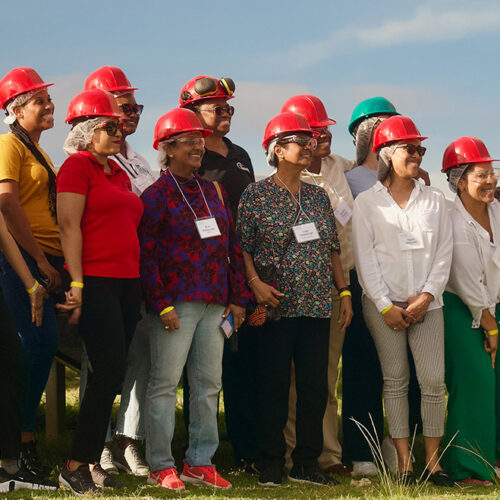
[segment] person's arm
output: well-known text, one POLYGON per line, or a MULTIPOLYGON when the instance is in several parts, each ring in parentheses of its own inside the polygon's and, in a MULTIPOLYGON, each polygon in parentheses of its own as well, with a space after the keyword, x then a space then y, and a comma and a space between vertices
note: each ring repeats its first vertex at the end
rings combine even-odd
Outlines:
MULTIPOLYGON (((339 322, 339 332, 344 332, 351 322, 353 316, 352 301, 352 296, 346 293, 340 298, 340 306, 338 324, 339 322)), ((341 265, 339 252, 333 251, 331 255, 332 270, 334 285, 338 291, 346 288, 346 284, 344 274, 341 265)))
POLYGON ((81 221, 85 207, 86 199, 86 195, 70 192, 59 192, 57 196, 57 209, 60 232, 61 242, 67 266, 73 283, 75 283, 66 294, 66 305, 60 305, 60 309, 67 310, 73 309, 81 305, 82 297, 83 274, 82 269, 82 242, 81 221))
POLYGON ((57 270, 51 266, 46 257, 41 246, 34 237, 27 217, 19 201, 19 187, 17 182, 12 180, 4 180, 0 182, 0 211, 4 218, 10 232, 18 244, 33 257, 42 275, 48 279, 47 287, 50 292, 61 285, 61 277, 57 270))
POLYGON ((40 326, 42 322, 43 312, 43 299, 47 296, 45 288, 34 278, 22 256, 15 241, 9 232, 2 216, 0 214, 0 248, 16 273, 23 283, 29 295, 31 306, 32 321, 36 326, 40 326))

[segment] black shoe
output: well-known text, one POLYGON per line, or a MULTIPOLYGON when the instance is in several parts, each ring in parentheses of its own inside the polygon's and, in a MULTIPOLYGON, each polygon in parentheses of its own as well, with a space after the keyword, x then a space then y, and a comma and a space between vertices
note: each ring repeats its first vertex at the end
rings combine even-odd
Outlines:
POLYGON ((88 465, 83 465, 74 471, 70 471, 67 466, 64 467, 59 476, 59 481, 62 486, 70 489, 75 495, 82 495, 88 492, 96 492, 98 489, 93 481, 88 465))
POLYGON ((271 463, 261 469, 263 470, 260 473, 258 483, 262 486, 269 486, 273 487, 276 486, 280 486, 282 482, 283 469, 281 463, 271 463))
POLYGON ((400 485, 405 486, 413 486, 417 484, 416 477, 413 471, 406 470, 408 471, 399 472, 396 476, 396 480, 400 485))
POLYGON ((43 480, 33 475, 32 473, 21 468, 15 474, 10 474, 3 469, 0 469, 0 492, 4 492, 22 489, 32 489, 54 490, 58 489, 58 484, 48 479, 44 478, 43 480))
POLYGON ((51 470, 48 466, 43 465, 37 452, 35 443, 36 442, 32 441, 27 443, 21 443, 20 458, 19 457, 20 469, 25 471, 29 471, 33 475, 41 480, 45 480, 50 474, 51 470))
POLYGON ((100 463, 96 463, 90 471, 91 477, 94 483, 97 487, 106 488, 123 488, 124 486, 120 480, 113 476, 103 469, 100 463))
POLYGON ((289 475, 289 479, 294 482, 308 483, 312 484, 321 485, 329 485, 331 486, 339 484, 335 479, 330 476, 321 469, 317 463, 309 467, 300 465, 294 465, 289 475))
POLYGON ((426 481, 428 481, 439 487, 454 487, 455 483, 444 470, 440 470, 433 473, 430 473, 426 468, 425 475, 426 481))

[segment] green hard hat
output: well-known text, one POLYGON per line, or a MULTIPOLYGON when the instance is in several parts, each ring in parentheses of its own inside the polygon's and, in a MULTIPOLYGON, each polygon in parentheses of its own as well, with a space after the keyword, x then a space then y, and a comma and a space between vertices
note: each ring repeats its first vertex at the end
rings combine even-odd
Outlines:
POLYGON ((395 108, 395 106, 384 97, 373 97, 360 102, 355 108, 352 114, 348 129, 351 135, 353 135, 355 129, 360 122, 367 118, 372 116, 385 114, 388 115, 399 115, 395 108))

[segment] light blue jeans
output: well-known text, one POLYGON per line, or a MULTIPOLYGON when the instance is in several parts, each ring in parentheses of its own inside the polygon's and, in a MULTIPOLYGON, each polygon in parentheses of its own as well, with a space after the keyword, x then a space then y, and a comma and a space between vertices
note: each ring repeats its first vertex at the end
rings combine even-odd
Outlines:
POLYGON ((169 332, 164 330, 158 315, 152 315, 155 321, 150 328, 151 369, 146 398, 146 455, 151 471, 154 472, 175 466, 171 448, 171 443, 175 428, 176 390, 186 363, 190 390, 190 408, 189 443, 185 459, 190 466, 203 466, 212 465, 211 460, 218 446, 217 411, 218 394, 221 388, 222 362, 224 335, 220 327, 224 306, 195 302, 176 302, 175 306, 179 319, 180 329, 169 332))

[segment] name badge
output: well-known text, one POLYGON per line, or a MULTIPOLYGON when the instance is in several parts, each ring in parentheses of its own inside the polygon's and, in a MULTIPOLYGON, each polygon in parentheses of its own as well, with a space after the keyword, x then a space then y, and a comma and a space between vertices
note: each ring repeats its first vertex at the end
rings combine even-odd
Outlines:
POLYGON ((300 243, 317 240, 320 238, 316 227, 314 221, 309 223, 301 224, 292 226, 293 231, 297 242, 300 243))
POLYGON ((420 249, 424 248, 422 237, 419 233, 405 232, 398 233, 400 250, 413 250, 420 249))
POLYGON ((195 220, 195 224, 201 239, 205 239, 207 238, 220 236, 221 234, 215 218, 213 217, 204 218, 195 220))
POLYGON ((352 216, 352 211, 348 204, 343 200, 341 202, 334 211, 335 219, 343 226, 345 226, 351 218, 352 216))

